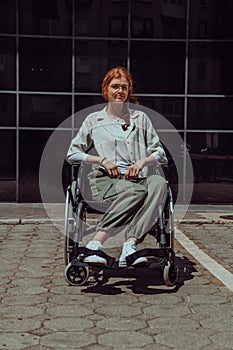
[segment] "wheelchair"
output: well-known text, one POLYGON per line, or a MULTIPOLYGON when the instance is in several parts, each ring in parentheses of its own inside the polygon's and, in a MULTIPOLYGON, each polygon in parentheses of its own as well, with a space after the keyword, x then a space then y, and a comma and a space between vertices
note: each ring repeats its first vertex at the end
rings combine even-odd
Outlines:
MULTIPOLYGON (((90 208, 91 201, 85 201, 83 194, 83 183, 82 178, 85 172, 83 169, 86 165, 80 164, 78 165, 72 165, 72 181, 66 190, 65 214, 64 223, 64 260, 65 264, 64 277, 68 284, 74 286, 82 286, 87 284, 88 280, 94 269, 97 274, 105 269, 117 269, 118 265, 116 259, 101 251, 94 251, 82 246, 83 237, 88 234, 93 233, 96 229, 92 227, 88 229, 86 224, 88 212, 88 208, 90 208), (107 260, 107 266, 103 267, 94 266, 85 262, 84 259, 93 254, 101 256, 107 260)), ((142 267, 132 265, 137 258, 145 256, 149 259, 147 267, 151 269, 161 270, 165 285, 170 286, 174 286, 177 280, 178 272, 174 250, 174 224, 173 201, 171 189, 167 181, 167 197, 164 207, 159 207, 159 214, 156 222, 149 232, 144 235, 144 237, 148 234, 152 235, 155 242, 155 248, 147 248, 139 250, 126 258, 127 266, 119 269, 139 269, 142 267)), ((105 204, 100 202, 104 211, 105 204)))

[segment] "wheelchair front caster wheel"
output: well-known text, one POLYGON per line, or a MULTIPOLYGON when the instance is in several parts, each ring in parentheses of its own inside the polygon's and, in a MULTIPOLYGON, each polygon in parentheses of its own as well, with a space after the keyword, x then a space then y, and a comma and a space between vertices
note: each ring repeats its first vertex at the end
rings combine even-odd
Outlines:
POLYGON ((168 286, 174 286, 176 282, 177 278, 177 269, 176 265, 172 264, 168 261, 167 265, 164 268, 163 273, 164 283, 168 286))
POLYGON ((70 285, 76 286, 80 286, 84 285, 87 281, 89 276, 89 269, 87 266, 83 266, 73 265, 70 263, 66 266, 64 273, 65 279, 70 285))

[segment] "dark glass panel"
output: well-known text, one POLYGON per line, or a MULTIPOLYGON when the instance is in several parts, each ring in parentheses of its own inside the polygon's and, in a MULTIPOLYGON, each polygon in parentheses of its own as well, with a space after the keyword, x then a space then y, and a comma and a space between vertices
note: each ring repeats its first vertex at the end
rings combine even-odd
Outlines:
MULTIPOLYGON (((163 146, 168 160, 168 164, 160 169, 160 173, 165 177, 169 184, 172 190, 174 203, 181 204, 183 201, 183 196, 182 187, 178 186, 183 183, 183 169, 184 163, 183 140, 183 133, 173 132, 166 132, 157 130, 158 135, 163 146)), ((154 125, 157 123, 153 123, 154 125)))
POLYGON ((15 131, 7 130, 0 130, 0 146, 1 150, 5 150, 1 153, 0 182, 0 201, 16 201, 16 135, 15 131))
POLYGON ((183 129, 184 127, 184 101, 182 98, 164 97, 157 98, 153 97, 140 97, 139 95, 138 100, 140 104, 152 109, 156 111, 166 118, 175 128, 179 129, 183 129))
POLYGON ((76 96, 75 99, 75 106, 74 123, 75 128, 79 128, 86 117, 89 114, 98 110, 100 110, 104 108, 105 104, 103 99, 102 96, 76 96))
POLYGON ((80 110, 88 108, 92 106, 98 105, 104 103, 104 101, 101 94, 101 96, 92 96, 88 95, 90 96, 76 96, 75 99, 75 111, 80 111, 80 110))
POLYGON ((0 125, 3 126, 15 126, 16 124, 16 98, 15 94, 0 94, 0 125))
POLYGON ((190 21, 189 26, 190 32, 189 34, 190 38, 201 39, 206 39, 210 38, 217 39, 233 39, 232 18, 233 8, 233 4, 232 0, 204 0, 190 0, 190 21))
POLYGON ((83 36, 124 37, 128 37, 128 1, 118 1, 100 0, 95 1, 81 1, 83 2, 75 1, 75 34, 78 36, 83 36))
POLYGON ((75 69, 75 87, 76 91, 101 92, 102 79, 109 69, 118 66, 126 66, 127 62, 127 43, 123 41, 114 40, 108 41, 91 41, 77 40, 75 52, 76 56, 75 69))
POLYGON ((16 86, 16 64, 15 57, 16 53, 15 46, 15 38, 7 38, 1 37, 0 40, 0 89, 4 89, 15 90, 16 86))
POLYGON ((189 56, 189 93, 216 93, 233 94, 233 72, 232 68, 233 56, 233 42, 209 43, 197 42, 199 43, 190 43, 189 56))
POLYGON ((193 202, 220 203, 230 203, 233 199, 233 184, 232 180, 233 176, 233 154, 232 133, 207 133, 188 133, 188 141, 191 145, 191 149, 190 153, 193 165, 195 178, 195 182, 193 198, 193 202))
POLYGON ((131 33, 132 37, 141 38, 147 38, 151 37, 160 38, 185 38, 186 16, 186 0, 178 1, 168 1, 162 0, 145 1, 133 0, 131 3, 131 13, 132 17, 131 24, 131 33))
POLYGON ((41 95, 20 95, 20 126, 56 127, 68 118, 67 123, 62 126, 71 127, 71 119, 69 118, 71 114, 71 96, 67 96, 59 95, 61 96, 41 95))
POLYGON ((230 131, 233 127, 232 115, 233 107, 233 99, 225 97, 226 98, 189 98, 188 103, 188 125, 187 123, 189 129, 213 129, 224 130, 229 129, 230 131))
POLYGON ((62 182, 62 169, 65 157, 71 140, 71 136, 69 131, 60 131, 22 130, 20 133, 19 160, 20 168, 19 173, 20 177, 19 188, 19 196, 20 202, 41 202, 41 198, 39 182, 40 180, 40 185, 45 185, 48 191, 47 196, 51 202, 56 202, 57 198, 64 200, 63 193, 56 193, 57 189, 62 182), (46 148, 47 163, 42 162, 42 156, 45 146, 46 148), (41 167, 46 170, 41 173, 41 167))
POLYGON ((0 33, 15 33, 16 31, 16 1, 14 0, 1 0, 0 3, 0 33))
POLYGON ((30 0, 21 0, 19 3, 19 29, 20 33, 27 34, 52 35, 54 36, 59 35, 71 35, 72 31, 72 7, 71 0, 66 1, 50 0, 42 0, 38 1, 30 0))
POLYGON ((207 154, 205 155, 213 154, 225 156, 226 155, 232 155, 233 153, 232 133, 221 133, 217 131, 215 132, 209 132, 193 133, 189 133, 189 142, 191 146, 191 152, 197 154, 207 154))
POLYGON ((135 82, 136 92, 143 93, 184 93, 184 78, 185 56, 185 47, 184 43, 174 43, 142 42, 132 42, 131 59, 132 64, 131 69, 135 82))
POLYGON ((41 202, 40 192, 39 187, 39 169, 40 161, 42 154, 44 148, 52 131, 21 131, 20 134, 19 159, 20 169, 19 196, 20 202, 41 202))
POLYGON ((71 40, 53 39, 35 39, 22 38, 20 41, 20 90, 45 91, 67 91, 71 90, 71 40))

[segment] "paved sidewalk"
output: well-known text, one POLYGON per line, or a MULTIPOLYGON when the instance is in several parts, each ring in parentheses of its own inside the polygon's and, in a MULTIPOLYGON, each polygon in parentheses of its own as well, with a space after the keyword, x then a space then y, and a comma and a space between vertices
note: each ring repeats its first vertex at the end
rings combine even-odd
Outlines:
MULTIPOLYGON (((11 212, 8 207, 6 217, 0 205, 1 219, 0 231, 1 243, 0 258, 1 262, 0 281, 1 314, 0 325, 0 348, 13 350, 22 349, 30 350, 63 349, 73 350, 77 349, 90 350, 135 349, 159 350, 174 349, 196 350, 201 349, 207 350, 232 349, 233 339, 233 294, 208 272, 177 243, 176 250, 179 269, 179 277, 176 287, 165 287, 159 272, 140 269, 127 273, 123 270, 107 271, 104 276, 109 279, 105 284, 97 283, 92 276, 89 281, 89 285, 81 287, 69 287, 63 277, 64 266, 63 259, 63 235, 55 225, 46 222, 42 207, 31 205, 15 205, 11 212), (18 224, 2 221, 8 218, 11 213, 11 219, 19 219, 18 224)), ((230 215, 230 210, 218 207, 211 211, 195 210, 188 213, 190 220, 179 224, 179 228, 207 249, 229 268, 231 257, 230 246, 232 242, 231 226, 228 221, 220 222, 219 215, 230 215), (221 237, 222 250, 216 252, 215 248, 210 245, 216 241, 216 237, 221 237), (204 211, 205 216, 197 222, 192 221, 202 215, 204 211), (223 249, 224 244, 228 245, 229 249, 223 249), (212 220, 210 225, 205 220, 212 220), (215 219, 208 218, 213 214, 215 219)), ((118 248, 105 251, 117 257, 120 252, 118 248)), ((149 236, 144 244, 151 244, 149 236)))

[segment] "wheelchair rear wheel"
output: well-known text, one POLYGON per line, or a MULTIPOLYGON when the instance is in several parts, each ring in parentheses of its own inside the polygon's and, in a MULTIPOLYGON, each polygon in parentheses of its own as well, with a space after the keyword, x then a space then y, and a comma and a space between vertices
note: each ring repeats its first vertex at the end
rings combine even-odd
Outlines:
POLYGON ((166 241, 166 246, 172 249, 173 251, 174 245, 174 238, 175 240, 174 233, 174 221, 173 202, 172 195, 170 187, 168 189, 168 196, 166 205, 164 209, 164 222, 166 241))
POLYGON ((76 191, 76 184, 77 183, 73 182, 71 187, 67 189, 66 198, 65 211, 64 234, 64 262, 66 267, 70 263, 74 255, 74 244, 79 242, 82 237, 82 233, 84 232, 86 219, 86 212, 83 204, 80 200, 77 204, 76 191))
POLYGON ((74 198, 73 194, 75 193, 74 185, 72 182, 72 186, 67 189, 66 196, 65 208, 64 229, 64 261, 66 266, 70 261, 70 251, 72 243, 72 241, 70 238, 70 233, 74 231, 75 223, 75 214, 73 210, 74 204, 74 198))
POLYGON ((174 242, 175 238, 174 231, 174 219, 173 204, 172 193, 170 187, 168 187, 168 195, 167 200, 165 206, 161 212, 158 222, 158 233, 160 248, 164 250, 165 252, 167 262, 163 269, 163 275, 164 283, 168 286, 173 286, 176 282, 178 274, 178 270, 176 262, 176 259, 174 251, 174 242))

